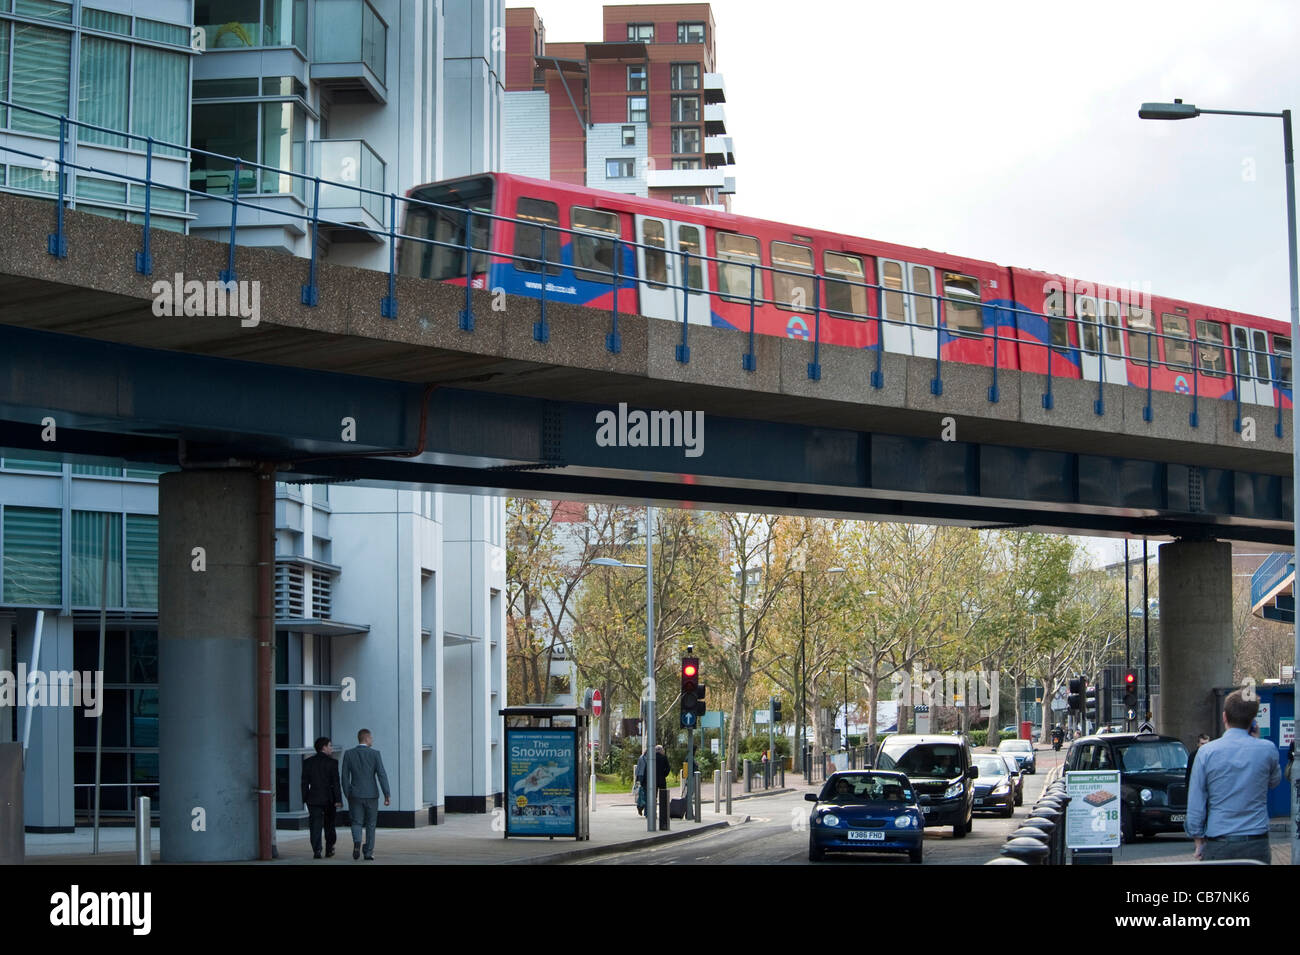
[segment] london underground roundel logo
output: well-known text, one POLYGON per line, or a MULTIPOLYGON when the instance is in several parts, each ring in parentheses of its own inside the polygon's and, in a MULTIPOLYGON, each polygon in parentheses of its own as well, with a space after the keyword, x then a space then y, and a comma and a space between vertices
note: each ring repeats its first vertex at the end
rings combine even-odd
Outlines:
POLYGON ((1190 392, 1190 387, 1185 376, 1180 375, 1176 378, 1175 385, 1175 391, 1180 394, 1186 394, 1190 392))
POLYGON ((807 322, 801 317, 793 316, 787 324, 787 336, 793 338, 797 338, 806 340, 810 337, 807 322))

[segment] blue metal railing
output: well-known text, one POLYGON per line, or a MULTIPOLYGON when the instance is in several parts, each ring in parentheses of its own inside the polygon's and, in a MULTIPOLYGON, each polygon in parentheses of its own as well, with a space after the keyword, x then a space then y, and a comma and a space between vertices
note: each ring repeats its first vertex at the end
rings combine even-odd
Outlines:
MULTIPOLYGON (((461 253, 465 259, 465 305, 458 315, 460 330, 473 332, 474 261, 504 261, 540 274, 539 317, 532 334, 538 343, 549 342, 547 276, 568 270, 612 284, 611 320, 605 346, 612 354, 621 352, 618 293, 638 286, 637 274, 622 275, 619 263, 625 250, 677 256, 682 281, 655 280, 655 286, 682 293, 682 340, 674 347, 678 362, 690 362, 689 330, 692 293, 749 303, 749 330, 741 364, 747 373, 757 370, 756 307, 773 306, 804 316, 806 308, 763 296, 757 276, 767 272, 772 289, 780 276, 794 289, 812 288, 812 360, 806 368, 809 380, 821 380, 822 315, 876 325, 875 364, 869 383, 874 390, 884 388, 883 352, 889 327, 935 335, 935 373, 931 383, 932 395, 943 395, 943 345, 954 340, 992 340, 993 363, 987 401, 999 402, 1001 315, 1010 316, 1019 329, 1021 317, 1043 320, 1048 330, 1044 340, 1011 339, 1024 355, 1043 349, 1046 381, 1041 406, 1053 409, 1053 353, 1078 366, 1082 378, 1084 358, 1096 358, 1098 394, 1093 410, 1104 416, 1105 360, 1131 361, 1128 355, 1112 354, 1104 341, 1107 334, 1144 335, 1146 342, 1146 402, 1143 419, 1153 421, 1152 391, 1154 367, 1193 372, 1191 426, 1199 426, 1200 379, 1205 354, 1232 352, 1237 407, 1236 428, 1241 430, 1241 346, 1107 324, 1101 317, 1038 312, 1008 304, 975 303, 971 299, 852 281, 842 273, 823 274, 680 250, 670 253, 664 246, 424 200, 321 177, 84 122, 2 100, 0 109, 17 110, 59 122, 58 179, 54 233, 47 240, 48 253, 63 259, 68 253, 64 218, 68 170, 93 173, 144 187, 141 247, 134 258, 138 273, 151 275, 154 189, 230 204, 230 220, 226 267, 218 273, 222 283, 236 282, 235 255, 241 207, 301 222, 312 234, 307 279, 300 298, 306 306, 318 306, 319 233, 322 226, 344 228, 376 237, 388 244, 387 293, 380 301, 381 316, 397 319, 397 244, 408 241, 461 253), (111 134, 144 146, 145 178, 68 160, 67 145, 72 128, 111 134), (154 181, 154 159, 159 149, 230 165, 234 172, 229 196, 154 181), (268 172, 313 186, 310 211, 299 211, 240 194, 242 171, 268 172), (540 258, 474 246, 473 229, 477 219, 507 224, 540 231, 540 258), (451 242, 399 231, 399 204, 465 216, 464 241, 451 242), (388 221, 384 229, 321 217, 320 194, 323 187, 355 192, 363 209, 387 201, 388 221), (609 242, 613 260, 609 270, 563 262, 549 254, 552 235, 609 242), (748 269, 749 294, 739 296, 708 288, 709 265, 717 276, 725 269, 748 269), (826 282, 851 290, 862 289, 863 312, 827 307, 821 290, 826 282), (931 323, 886 317, 890 294, 917 312, 919 303, 928 300, 931 323), (1188 364, 1153 357, 1153 340, 1178 342, 1197 351, 1188 364), (949 306, 980 309, 980 330, 948 326, 949 306), (1052 344, 1052 321, 1078 322, 1079 344, 1052 344), (865 307, 875 292, 875 314, 865 307), (692 282, 691 263, 697 263, 697 280, 692 282)), ((1281 438, 1281 392, 1291 387, 1290 376, 1280 377, 1281 363, 1290 355, 1268 354, 1272 403, 1278 412, 1275 434, 1281 438)), ((48 164, 48 157, 6 143, 0 150, 48 164)), ((1221 379, 1226 370, 1203 372, 1221 379)), ((901 351, 913 355, 914 345, 901 351)))

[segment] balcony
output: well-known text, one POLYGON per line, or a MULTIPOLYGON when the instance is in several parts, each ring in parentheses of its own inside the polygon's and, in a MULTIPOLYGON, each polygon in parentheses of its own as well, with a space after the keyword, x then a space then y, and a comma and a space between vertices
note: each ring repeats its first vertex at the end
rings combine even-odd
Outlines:
POLYGON ((732 136, 708 136, 705 140, 705 162, 711 167, 735 164, 735 157, 732 136))
POLYGON ((724 80, 722 73, 704 73, 703 78, 702 90, 705 104, 718 104, 726 101, 724 80))
POLYGON ((386 75, 387 26, 367 0, 317 0, 315 15, 317 24, 328 24, 327 30, 318 26, 310 71, 311 80, 332 91, 337 102, 385 104, 387 100, 386 75))
POLYGON ((680 170, 651 169, 647 173, 647 188, 722 188, 725 184, 725 178, 721 169, 706 169, 680 170))
POLYGON ((705 134, 709 136, 723 135, 727 133, 724 109, 721 104, 712 104, 704 106, 705 134))
MULTIPOLYGON (((382 237, 363 230, 383 230, 386 226, 386 204, 383 196, 357 191, 367 189, 382 193, 385 189, 385 163, 364 140, 316 140, 312 142, 312 174, 321 177, 320 196, 320 216, 344 225, 321 227, 333 232, 334 241, 383 241, 382 237)), ((309 184, 306 200, 310 206, 313 202, 314 184, 309 184)))
POLYGON ((731 195, 735 194, 736 188, 736 181, 734 176, 725 176, 723 186, 719 189, 720 194, 727 195, 731 195))

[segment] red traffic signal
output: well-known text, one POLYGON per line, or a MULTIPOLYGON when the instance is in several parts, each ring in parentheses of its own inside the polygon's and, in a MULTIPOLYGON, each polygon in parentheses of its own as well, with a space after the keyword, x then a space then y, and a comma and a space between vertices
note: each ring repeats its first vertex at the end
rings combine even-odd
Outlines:
POLYGON ((1132 670, 1125 673, 1125 682, 1126 686, 1132 686, 1136 684, 1136 675, 1132 670))
POLYGON ((693 677, 697 675, 698 669, 694 663, 684 662, 683 665, 682 672, 683 678, 693 677))

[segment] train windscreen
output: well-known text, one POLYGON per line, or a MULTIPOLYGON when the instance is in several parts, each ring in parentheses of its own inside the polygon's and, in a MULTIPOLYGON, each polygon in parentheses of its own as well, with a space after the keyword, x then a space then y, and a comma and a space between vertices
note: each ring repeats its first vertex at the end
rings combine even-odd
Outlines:
POLYGON ((474 273, 487 272, 494 182, 490 175, 421 187, 412 192, 411 199, 419 201, 406 203, 398 257, 400 274, 441 280, 466 276, 465 247, 467 218, 471 221, 474 273))

